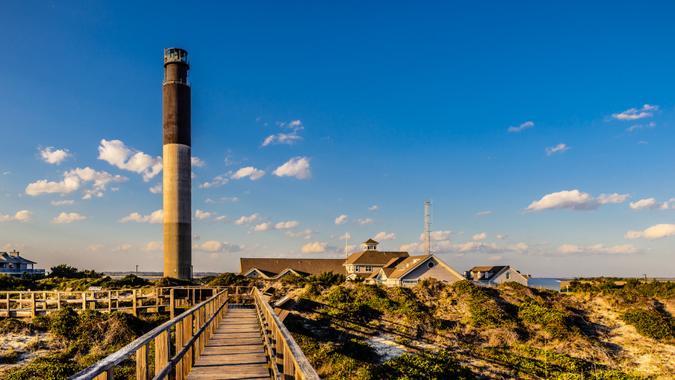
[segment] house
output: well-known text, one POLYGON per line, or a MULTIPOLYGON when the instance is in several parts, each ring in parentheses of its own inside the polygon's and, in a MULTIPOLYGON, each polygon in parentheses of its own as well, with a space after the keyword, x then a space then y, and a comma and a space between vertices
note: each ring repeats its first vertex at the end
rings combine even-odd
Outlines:
POLYGON ((45 269, 35 269, 34 266, 37 263, 20 256, 19 252, 15 250, 11 252, 0 252, 0 274, 16 276, 20 276, 25 274, 34 275, 45 275, 45 269))
POLYGON ((409 256, 408 252, 396 251, 378 251, 377 247, 379 243, 372 239, 362 243, 363 251, 351 254, 344 262, 345 271, 347 275, 347 280, 353 280, 359 277, 363 278, 367 278, 395 259, 405 258, 409 256))
POLYGON ((516 282, 528 287, 528 276, 522 274, 517 270, 509 266, 475 266, 466 273, 466 278, 479 285, 494 286, 506 282, 516 282))
POLYGON ((282 258, 240 258, 241 271, 240 274, 250 278, 256 278, 266 280, 276 280, 288 275, 304 276, 318 274, 325 272, 329 272, 345 274, 343 263, 344 259, 304 259, 282 258))
POLYGON ((448 284, 465 279, 461 274, 452 268, 439 258, 433 255, 422 255, 420 256, 411 256, 396 258, 392 260, 368 277, 366 281, 371 283, 380 284, 387 286, 414 286, 422 279, 432 278, 448 284))

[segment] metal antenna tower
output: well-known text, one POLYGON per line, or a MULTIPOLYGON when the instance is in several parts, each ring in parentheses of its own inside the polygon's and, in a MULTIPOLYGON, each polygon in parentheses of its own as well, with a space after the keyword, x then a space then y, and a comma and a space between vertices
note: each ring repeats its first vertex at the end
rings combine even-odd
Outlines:
POLYGON ((426 255, 431 255, 431 239, 430 235, 431 231, 431 222, 430 213, 431 201, 425 201, 424 206, 424 250, 426 255))
POLYGON ((345 257, 347 257, 349 256, 348 247, 348 241, 350 237, 350 235, 349 233, 345 233, 344 237, 345 241, 344 251, 345 257))

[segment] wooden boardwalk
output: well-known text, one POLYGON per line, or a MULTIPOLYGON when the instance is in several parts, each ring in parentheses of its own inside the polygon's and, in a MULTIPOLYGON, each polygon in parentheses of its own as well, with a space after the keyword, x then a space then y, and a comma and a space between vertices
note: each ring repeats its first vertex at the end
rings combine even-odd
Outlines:
POLYGON ((196 379, 271 379, 259 324, 255 309, 244 309, 232 308, 226 312, 218 327, 207 343, 204 350, 196 361, 187 378, 191 380, 196 379))

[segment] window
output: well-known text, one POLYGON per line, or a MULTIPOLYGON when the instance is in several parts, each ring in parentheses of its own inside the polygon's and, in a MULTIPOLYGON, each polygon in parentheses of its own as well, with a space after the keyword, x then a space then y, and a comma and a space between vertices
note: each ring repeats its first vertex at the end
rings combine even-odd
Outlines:
POLYGON ((428 268, 433 268, 435 264, 434 263, 433 261, 429 261, 427 264, 428 268))
POLYGON ((372 266, 366 266, 365 269, 366 272, 372 272, 372 266))
POLYGON ((507 280, 510 279, 510 272, 506 272, 506 278, 507 280))
POLYGON ((359 272, 360 270, 360 266, 357 265, 355 268, 355 272, 359 272))

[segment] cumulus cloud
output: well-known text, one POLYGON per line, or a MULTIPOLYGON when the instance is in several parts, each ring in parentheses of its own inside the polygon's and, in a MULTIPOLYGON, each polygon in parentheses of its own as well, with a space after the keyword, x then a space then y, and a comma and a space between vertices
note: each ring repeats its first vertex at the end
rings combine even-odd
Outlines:
POLYGON ((275 144, 284 144, 291 145, 303 139, 298 133, 305 128, 300 120, 294 120, 287 123, 282 122, 277 124, 281 128, 285 130, 279 133, 270 135, 265 138, 262 144, 263 148, 264 147, 275 144))
POLYGON ((192 247, 196 250, 205 252, 216 253, 232 253, 239 252, 243 250, 243 246, 236 244, 226 242, 222 242, 214 240, 207 240, 200 244, 196 244, 192 247))
POLYGON ((368 208, 369 211, 374 212, 379 210, 379 206, 377 205, 373 205, 368 208))
POLYGON ((675 205, 675 197, 667 201, 662 202, 658 202, 655 198, 646 198, 642 199, 630 203, 629 206, 631 209, 637 211, 649 209, 654 209, 667 210, 673 208, 675 205))
POLYGON ((481 241, 486 239, 487 238, 487 234, 484 232, 483 232, 473 235, 472 240, 477 241, 481 241))
POLYGON ((125 243, 126 244, 122 244, 112 249, 113 252, 119 252, 126 253, 130 251, 133 247, 131 244, 125 243))
POLYGON ((544 196, 540 199, 531 203, 526 210, 529 211, 538 211, 554 209, 589 210, 597 209, 601 205, 616 203, 623 203, 628 199, 629 195, 616 193, 610 194, 602 194, 596 198, 587 193, 576 190, 567 190, 551 193, 544 196))
POLYGON ((163 186, 161 182, 149 188, 149 191, 154 194, 161 194, 163 190, 163 186))
POLYGON ((195 219, 200 220, 208 219, 209 218, 213 216, 213 213, 211 212, 206 211, 198 209, 195 212, 195 219))
POLYGON ((558 252, 562 254, 630 254, 637 253, 638 249, 632 245, 628 244, 610 246, 606 246, 602 244, 598 244, 583 246, 572 244, 563 244, 558 247, 558 252))
POLYGON ((52 220, 52 223, 57 224, 67 224, 72 223, 77 221, 81 221, 87 219, 87 217, 81 214, 74 212, 67 213, 63 212, 62 212, 52 220))
POLYGON ((336 225, 340 225, 346 223, 348 220, 348 215, 344 214, 342 214, 335 218, 334 222, 336 225))
POLYGON ((271 225, 272 224, 268 222, 264 222, 256 225, 255 226, 253 230, 256 232, 262 232, 267 231, 270 229, 271 225))
POLYGON ((52 147, 47 147, 39 150, 40 156, 43 161, 50 164, 54 164, 58 165, 64 161, 71 156, 70 152, 66 149, 55 149, 52 147))
POLYGON ((231 178, 234 179, 239 179, 248 178, 253 181, 257 180, 261 178, 265 175, 265 171, 256 168, 251 166, 241 168, 234 173, 231 178))
POLYGON ((256 213, 246 216, 242 216, 235 221, 235 224, 240 225, 250 224, 255 222, 259 220, 261 216, 257 213, 256 213))
POLYGON ((98 148, 99 155, 98 159, 102 160, 120 169, 130 171, 142 175, 144 181, 149 181, 162 171, 162 161, 161 157, 153 157, 140 151, 127 147, 121 140, 108 140, 102 139, 98 148))
POLYGON ((305 244, 304 244, 301 249, 303 253, 322 253, 326 251, 327 243, 323 242, 313 242, 305 244))
POLYGON ((533 128, 535 126, 534 122, 530 121, 526 121, 517 126, 511 126, 506 130, 510 133, 518 133, 523 131, 527 129, 533 128))
POLYGON ((382 232, 377 233, 373 238, 374 240, 379 241, 395 240, 397 238, 396 237, 395 233, 382 231, 382 232))
POLYGON ((119 220, 120 223, 126 223, 131 222, 142 223, 159 224, 163 223, 163 210, 159 209, 147 215, 143 215, 137 212, 134 212, 126 216, 119 220))
POLYGON ((228 183, 230 179, 223 175, 219 175, 215 177, 210 181, 207 181, 200 184, 198 188, 205 189, 214 188, 222 186, 228 183))
POLYGON ((293 220, 290 220, 286 221, 282 221, 275 224, 275 229, 280 230, 285 230, 294 228, 298 226, 300 222, 293 220))
POLYGON ((124 182, 128 178, 117 175, 113 175, 104 171, 97 171, 89 167, 78 168, 68 171, 63 174, 63 180, 58 182, 45 180, 39 180, 28 185, 25 190, 26 195, 35 196, 46 194, 58 194, 65 195, 76 191, 83 187, 83 184, 91 184, 91 187, 83 189, 83 199, 89 199, 93 197, 102 197, 108 185, 115 182, 124 182))
POLYGON ((163 243, 160 241, 150 241, 144 246, 143 250, 146 251, 150 252, 157 251, 162 251, 163 249, 163 243))
POLYGON ((654 111, 658 111, 659 106, 655 105, 645 104, 640 108, 630 108, 622 112, 611 114, 614 119, 625 121, 630 121, 653 117, 654 111))
POLYGON ((315 232, 310 229, 304 229, 306 230, 298 231, 286 231, 286 235, 290 237, 297 238, 301 238, 307 240, 311 239, 314 233, 315 232))
POLYGON ((366 225, 371 224, 375 221, 373 219, 369 218, 361 218, 356 220, 359 225, 366 225))
POLYGON ((658 224, 648 228, 644 230, 640 231, 633 230, 629 231, 625 234, 625 238, 630 239, 637 239, 642 238, 652 240, 673 236, 675 235, 675 224, 658 224))
POLYGON ((192 168, 199 167, 204 167, 206 164, 203 160, 196 156, 192 156, 191 159, 191 166, 192 168))
POLYGON ((9 222, 13 221, 22 222, 22 223, 30 221, 32 219, 33 213, 27 210, 21 210, 12 215, 10 214, 0 214, 0 222, 9 222))
POLYGON ((563 153, 569 150, 571 148, 564 143, 560 143, 552 147, 548 147, 545 149, 547 156, 550 156, 556 154, 563 153))
POLYGON ((280 177, 293 177, 299 179, 307 179, 311 176, 310 163, 309 158, 305 157, 294 157, 285 163, 274 170, 273 174, 280 177))

